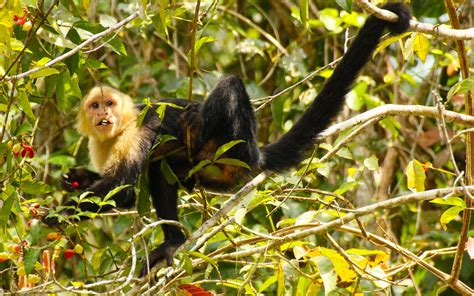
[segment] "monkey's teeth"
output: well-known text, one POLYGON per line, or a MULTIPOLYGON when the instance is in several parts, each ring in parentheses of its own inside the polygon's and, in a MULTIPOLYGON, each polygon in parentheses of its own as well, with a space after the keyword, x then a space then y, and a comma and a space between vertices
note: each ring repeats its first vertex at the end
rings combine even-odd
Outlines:
POLYGON ((98 125, 102 125, 105 126, 109 124, 109 121, 105 119, 104 119, 100 121, 98 125))

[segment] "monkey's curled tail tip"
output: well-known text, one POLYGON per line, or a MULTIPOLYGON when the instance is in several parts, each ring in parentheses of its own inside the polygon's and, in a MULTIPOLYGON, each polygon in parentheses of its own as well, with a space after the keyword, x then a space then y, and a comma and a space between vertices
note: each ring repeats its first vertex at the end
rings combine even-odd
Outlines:
POLYGON ((400 2, 391 2, 393 3, 388 3, 381 7, 383 9, 388 10, 398 15, 398 22, 387 22, 387 26, 391 33, 396 35, 403 33, 408 30, 410 21, 412 17, 410 10, 406 5, 400 2))

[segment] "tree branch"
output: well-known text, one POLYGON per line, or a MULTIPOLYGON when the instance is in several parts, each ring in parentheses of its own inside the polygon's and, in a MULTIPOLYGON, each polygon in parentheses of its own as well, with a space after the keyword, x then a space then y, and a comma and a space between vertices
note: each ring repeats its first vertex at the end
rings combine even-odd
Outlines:
MULTIPOLYGON (((474 28, 464 29, 451 29, 446 26, 442 25, 433 25, 419 22, 413 19, 410 22, 410 28, 415 31, 419 33, 424 33, 439 37, 460 40, 467 40, 474 39, 474 28)), ((375 16, 381 19, 393 22, 397 21, 398 17, 396 14, 390 11, 382 9, 372 4, 367 0, 354 0, 358 5, 375 16)))

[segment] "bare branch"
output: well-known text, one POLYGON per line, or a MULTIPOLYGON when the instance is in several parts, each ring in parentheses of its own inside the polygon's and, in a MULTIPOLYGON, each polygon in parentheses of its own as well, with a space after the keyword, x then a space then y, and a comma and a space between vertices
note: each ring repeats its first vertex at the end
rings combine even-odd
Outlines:
MULTIPOLYGON (((406 115, 423 116, 431 118, 439 118, 439 112, 437 108, 418 105, 406 105, 386 104, 367 111, 351 118, 345 121, 331 126, 321 134, 321 139, 348 129, 353 127, 359 124, 367 122, 375 118, 382 119, 388 116, 395 116, 406 115)), ((466 115, 451 111, 444 111, 443 113, 445 120, 455 123, 467 126, 474 126, 474 117, 472 116, 466 115)))
MULTIPOLYGON (((410 28, 414 31, 421 33, 424 33, 439 37, 460 40, 467 40, 474 39, 474 28, 464 29, 450 29, 449 27, 442 25, 433 25, 419 22, 413 19, 410 22, 410 28)), ((397 21, 398 17, 396 14, 390 11, 379 8, 371 3, 367 0, 354 0, 358 5, 378 18, 393 22, 397 21)))

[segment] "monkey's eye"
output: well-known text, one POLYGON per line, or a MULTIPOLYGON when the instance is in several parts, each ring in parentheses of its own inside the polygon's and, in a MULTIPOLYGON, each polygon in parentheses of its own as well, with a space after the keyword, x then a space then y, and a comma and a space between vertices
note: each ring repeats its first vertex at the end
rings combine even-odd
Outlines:
POLYGON ((106 102, 106 106, 112 106, 113 105, 113 101, 110 100, 106 102))
POLYGON ((99 105, 98 103, 93 103, 89 106, 94 109, 98 109, 99 105))

